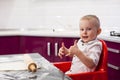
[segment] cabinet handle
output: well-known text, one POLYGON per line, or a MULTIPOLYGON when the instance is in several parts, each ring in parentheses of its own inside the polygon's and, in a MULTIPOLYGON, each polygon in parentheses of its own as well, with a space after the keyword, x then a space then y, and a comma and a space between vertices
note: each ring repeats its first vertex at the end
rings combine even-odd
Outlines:
POLYGON ((108 48, 108 51, 116 53, 120 53, 120 50, 115 49, 111 48, 108 48))
POLYGON ((47 45, 47 53, 49 57, 50 55, 50 42, 48 42, 47 45))
POLYGON ((58 56, 58 43, 55 43, 55 56, 58 56))
POLYGON ((108 63, 108 67, 112 68, 116 70, 120 70, 120 67, 116 66, 112 64, 108 63))

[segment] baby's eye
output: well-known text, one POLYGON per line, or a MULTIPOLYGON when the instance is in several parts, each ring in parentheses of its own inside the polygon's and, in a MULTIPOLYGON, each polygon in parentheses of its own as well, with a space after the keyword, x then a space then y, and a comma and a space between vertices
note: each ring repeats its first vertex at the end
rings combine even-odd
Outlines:
POLYGON ((80 31, 84 31, 84 29, 80 29, 80 31))
POLYGON ((91 30, 93 28, 87 28, 87 30, 91 30))

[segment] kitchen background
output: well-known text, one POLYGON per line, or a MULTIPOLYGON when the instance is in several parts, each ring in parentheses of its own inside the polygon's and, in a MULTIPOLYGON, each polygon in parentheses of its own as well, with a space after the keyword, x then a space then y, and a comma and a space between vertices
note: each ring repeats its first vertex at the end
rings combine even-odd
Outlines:
POLYGON ((120 37, 117 36, 120 36, 120 0, 0 0, 0 55, 6 54, 33 53, 39 53, 49 61, 51 62, 64 61, 69 61, 72 59, 68 57, 65 57, 61 60, 58 56, 58 50, 61 46, 62 41, 66 44, 66 47, 73 45, 74 40, 79 39, 79 21, 81 17, 87 14, 94 14, 98 16, 100 18, 102 30, 102 34, 98 37, 106 42, 108 49, 108 80, 120 80, 120 37), (111 36, 110 34, 111 31, 111 36))
POLYGON ((66 30, 74 30, 78 31, 79 29, 79 19, 84 15, 89 14, 93 14, 97 15, 100 19, 101 23, 101 28, 102 26, 103 32, 101 33, 105 33, 109 34, 110 31, 119 31, 120 23, 120 0, 0 0, 0 29, 25 29, 47 29, 66 30))

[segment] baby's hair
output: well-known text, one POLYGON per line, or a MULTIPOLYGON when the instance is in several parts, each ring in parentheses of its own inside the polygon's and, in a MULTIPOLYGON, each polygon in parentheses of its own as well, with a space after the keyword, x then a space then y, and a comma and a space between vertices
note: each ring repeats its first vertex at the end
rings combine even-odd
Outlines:
POLYGON ((91 22, 91 24, 92 24, 97 27, 100 27, 100 22, 99 18, 95 15, 86 15, 82 17, 81 20, 87 20, 91 22))

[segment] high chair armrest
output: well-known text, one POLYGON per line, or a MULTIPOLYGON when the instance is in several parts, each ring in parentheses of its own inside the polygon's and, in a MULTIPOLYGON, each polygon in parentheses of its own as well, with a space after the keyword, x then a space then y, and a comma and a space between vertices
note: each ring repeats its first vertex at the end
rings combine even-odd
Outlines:
POLYGON ((71 65, 71 61, 66 61, 68 62, 54 62, 53 65, 57 67, 59 69, 65 73, 65 72, 69 70, 71 65))

